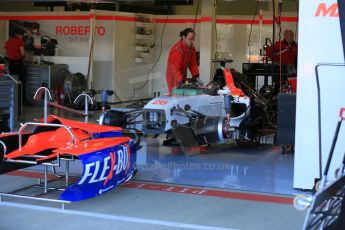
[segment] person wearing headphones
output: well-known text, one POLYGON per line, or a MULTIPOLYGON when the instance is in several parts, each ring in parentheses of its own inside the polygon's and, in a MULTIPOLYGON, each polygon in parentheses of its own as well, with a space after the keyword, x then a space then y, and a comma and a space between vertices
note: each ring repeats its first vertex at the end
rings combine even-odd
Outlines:
POLYGON ((191 28, 187 28, 180 32, 180 40, 172 46, 169 54, 167 66, 166 77, 167 84, 169 92, 169 95, 171 95, 173 88, 177 86, 183 82, 187 79, 187 69, 189 69, 193 78, 198 79, 199 77, 199 69, 197 63, 196 54, 196 50, 194 46, 195 35, 196 37, 195 31, 191 28))

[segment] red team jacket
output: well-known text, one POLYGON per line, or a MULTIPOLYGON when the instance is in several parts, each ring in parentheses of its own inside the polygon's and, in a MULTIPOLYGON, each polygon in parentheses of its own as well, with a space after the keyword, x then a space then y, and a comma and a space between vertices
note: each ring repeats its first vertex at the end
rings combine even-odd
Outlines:
POLYGON ((274 49, 275 53, 273 55, 273 47, 271 46, 266 49, 266 53, 269 58, 274 62, 284 64, 292 64, 296 66, 297 64, 297 45, 294 41, 289 48, 288 44, 284 41, 277 41, 274 45, 274 49), (280 59, 280 55, 281 57, 281 62, 280 59))
POLYGON ((6 42, 4 48, 6 49, 6 53, 8 57, 11 61, 19 61, 23 59, 23 57, 20 51, 20 47, 24 47, 24 41, 16 37, 12 37, 6 42))
POLYGON ((169 94, 171 94, 173 88, 177 86, 181 81, 186 80, 187 76, 187 69, 188 67, 193 77, 199 75, 199 70, 197 65, 196 56, 196 51, 194 47, 189 47, 184 44, 182 39, 175 44, 173 46, 170 51, 168 59, 167 70, 166 75, 166 79, 169 91, 169 94))

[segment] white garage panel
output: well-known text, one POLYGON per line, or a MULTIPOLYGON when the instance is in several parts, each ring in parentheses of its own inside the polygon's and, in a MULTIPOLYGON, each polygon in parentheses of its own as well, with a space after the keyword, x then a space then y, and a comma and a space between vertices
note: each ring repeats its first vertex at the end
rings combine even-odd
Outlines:
MULTIPOLYGON (((343 48, 341 40, 338 11, 337 7, 336 0, 317 0, 313 1, 305 0, 300 0, 299 25, 299 35, 298 72, 296 126, 294 182, 294 188, 312 189, 314 183, 314 179, 319 177, 318 122, 317 89, 315 71, 315 66, 319 63, 344 63, 343 48)), ((321 123, 322 133, 321 137, 322 141, 322 165, 324 169, 338 118, 340 108, 345 106, 345 93, 344 89, 345 83, 345 68, 341 67, 329 67, 320 67, 321 107, 321 112, 322 118, 321 123)), ((335 150, 334 163, 331 165, 330 172, 334 171, 336 166, 340 164, 345 147, 345 142, 340 140, 338 148, 335 150)), ((343 140, 343 133, 341 133, 339 139, 343 140)))

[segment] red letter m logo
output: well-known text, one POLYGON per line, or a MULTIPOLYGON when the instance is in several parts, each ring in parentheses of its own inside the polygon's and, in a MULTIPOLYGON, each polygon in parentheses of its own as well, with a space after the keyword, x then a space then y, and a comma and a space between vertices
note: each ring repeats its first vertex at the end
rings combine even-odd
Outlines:
POLYGON ((326 16, 335 17, 339 17, 338 5, 337 3, 333 3, 328 9, 325 3, 320 3, 318 7, 315 14, 316 17, 319 17, 320 15, 326 17, 326 16))

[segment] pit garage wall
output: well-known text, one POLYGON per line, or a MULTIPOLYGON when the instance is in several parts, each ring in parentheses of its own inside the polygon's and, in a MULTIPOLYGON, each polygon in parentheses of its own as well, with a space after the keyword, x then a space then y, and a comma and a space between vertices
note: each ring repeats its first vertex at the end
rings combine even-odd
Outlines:
MULTIPOLYGON (((154 59, 150 62, 137 63, 134 61, 136 53, 135 48, 135 19, 136 15, 131 13, 100 11, 86 12, 52 12, 0 13, 1 24, 9 19, 14 19, 39 22, 41 26, 41 33, 57 39, 59 43, 58 56, 52 57, 46 57, 46 59, 58 63, 66 63, 70 65, 71 72, 80 72, 87 75, 88 70, 90 43, 94 22, 96 27, 93 48, 93 61, 90 68, 92 75, 92 87, 96 89, 114 89, 121 100, 148 98, 158 94, 168 93, 165 78, 167 58, 171 47, 179 38, 179 32, 187 27, 195 28, 197 35, 195 43, 196 49, 203 55, 203 49, 208 51, 209 47, 200 47, 200 36, 211 36, 211 34, 200 34, 200 23, 211 23, 198 15, 195 21, 195 15, 155 15, 155 36, 154 59), (145 85, 141 90, 137 90, 133 98, 133 89, 145 85), (72 33, 72 27, 82 27, 82 29, 72 33)), ((248 62, 249 53, 248 42, 252 22, 252 27, 250 47, 251 61, 256 63, 259 59, 259 50, 262 46, 265 37, 271 37, 272 23, 270 12, 263 12, 262 23, 261 46, 259 36, 259 15, 252 21, 252 16, 238 16, 234 17, 224 16, 217 16, 217 43, 212 45, 218 49, 211 57, 230 58, 235 61, 227 65, 241 72, 243 62, 248 62)), ((286 27, 295 30, 297 18, 293 15, 282 14, 282 32, 286 27)), ((201 73, 201 79, 207 83, 211 78, 210 73, 201 73)), ((1 33, 8 33, 6 27, 2 26, 1 33)), ((276 39, 279 39, 277 27, 276 39)), ((112 101, 117 100, 113 96, 112 101)))
POLYGON ((137 63, 135 62, 136 52, 136 15, 132 13, 115 13, 119 16, 118 19, 113 21, 114 46, 113 52, 114 58, 114 89, 117 95, 120 99, 125 101, 153 97, 151 96, 152 86, 152 74, 147 74, 152 67, 152 62, 145 62, 137 63), (141 88, 141 89, 134 92, 136 88, 141 88))
MULTIPOLYGON (((272 39, 272 17, 270 12, 262 12, 262 18, 257 15, 253 22, 253 16, 216 16, 216 30, 217 34, 215 44, 212 45, 216 48, 216 53, 212 54, 211 59, 216 58, 222 58, 233 59, 233 63, 227 65, 227 67, 235 68, 237 71, 242 72, 242 63, 249 62, 249 50, 248 45, 249 35, 252 27, 250 39, 250 62, 258 62, 260 59, 260 50, 264 44, 264 39, 268 38, 272 39), (262 23, 261 30, 261 41, 260 38, 260 19, 262 23)), ((154 92, 167 93, 167 89, 165 77, 167 60, 171 46, 179 39, 179 32, 187 27, 194 28, 194 16, 180 15, 174 16, 156 15, 156 49, 155 53, 157 61, 161 45, 161 37, 162 39, 162 53, 158 61, 153 70, 152 97, 154 92), (162 33, 164 26, 165 28, 164 33, 162 33)), ((298 36, 297 23, 298 19, 295 13, 282 13, 281 39, 285 29, 292 29, 296 35, 296 41, 298 36)), ((200 23, 209 23, 198 16, 195 24, 196 34, 195 46, 197 51, 200 51, 201 55, 205 47, 200 47, 200 36, 212 36, 208 34, 200 34, 200 23)), ((200 76, 203 81, 207 83, 211 78, 209 74, 201 72, 200 76)), ((276 40, 279 40, 279 26, 276 29, 276 40)), ((214 64, 211 73, 218 64, 214 64)))
MULTIPOLYGON (((71 72, 80 72, 86 75, 90 71, 90 78, 92 88, 97 89, 116 89, 118 96, 123 100, 128 100, 132 94, 132 89, 141 85, 144 80, 141 76, 152 66, 147 64, 134 63, 135 51, 135 14, 101 11, 91 11, 89 12, 12 12, 8 13, 4 12, 0 12, 0 32, 2 44, 8 39, 8 28, 9 20, 15 20, 31 22, 36 22, 40 24, 40 31, 42 35, 47 35, 51 38, 57 39, 58 43, 57 56, 45 57, 45 60, 68 64, 71 72), (89 70, 89 58, 90 50, 93 45, 92 56, 89 70), (136 77, 141 79, 135 81, 136 77), (93 36, 93 44, 91 43, 93 36)), ((147 98, 151 91, 150 84, 148 84, 140 90, 136 92, 134 99, 141 98, 147 98)), ((36 61, 37 57, 30 56, 26 58, 32 61, 36 61)), ((2 45, 0 53, 4 53, 2 45)), ((115 101, 115 96, 109 100, 115 101)))
MULTIPOLYGON (((294 188, 312 189, 314 182, 314 178, 319 178, 318 121, 317 92, 315 66, 319 63, 344 63, 343 48, 341 38, 339 22, 339 18, 336 0, 300 0, 299 23, 299 38, 297 100, 296 122, 294 182, 294 188)), ((345 107, 345 92, 344 88, 345 84, 345 67, 325 67, 320 68, 319 74, 320 78, 321 98, 321 126, 322 132, 321 136, 322 150, 322 170, 324 170, 338 119, 340 107, 345 107)), ((336 168, 340 166, 345 147, 344 136, 344 128, 342 128, 338 138, 339 142, 336 148, 330 170, 330 179, 334 178, 334 172, 336 168)))
MULTIPOLYGON (((272 39, 273 24, 272 23, 272 17, 270 12, 261 12, 261 18, 258 14, 253 20, 253 16, 240 16, 232 17, 218 16, 216 21, 217 23, 217 39, 218 41, 216 45, 217 49, 215 56, 222 58, 229 58, 234 60, 229 67, 234 68, 242 73, 242 63, 251 62, 256 63, 261 61, 260 51, 263 47, 266 38, 272 39)), ((297 23, 297 18, 295 14, 288 13, 283 13, 281 19, 281 30, 277 25, 276 28, 275 41, 283 39, 283 34, 285 29, 290 29, 295 31, 296 41, 298 36, 297 23)))
MULTIPOLYGON (((68 64, 70 72, 74 73, 79 72, 83 73, 85 75, 87 74, 88 54, 89 50, 88 47, 90 20, 89 12, 70 12, 72 13, 60 12, 0 12, 0 39, 2 45, 8 39, 9 35, 9 21, 32 22, 39 23, 41 35, 49 36, 52 39, 56 39, 58 43, 57 53, 56 56, 48 56, 44 57, 45 60, 53 62, 57 64, 62 63, 68 64), (75 27, 80 27, 76 32, 75 27)), ((28 51, 26 55, 26 60, 29 61, 36 62, 38 58, 28 51)), ((1 46, 0 54, 4 54, 3 45, 1 46)))

